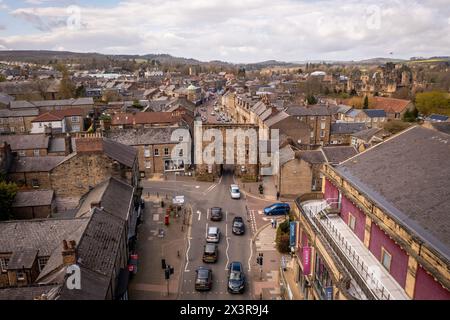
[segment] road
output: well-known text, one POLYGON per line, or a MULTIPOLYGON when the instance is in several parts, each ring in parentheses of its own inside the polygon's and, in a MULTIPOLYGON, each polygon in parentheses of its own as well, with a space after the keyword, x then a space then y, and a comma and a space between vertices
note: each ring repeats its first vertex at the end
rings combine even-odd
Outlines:
POLYGON ((252 242, 254 235, 270 223, 270 219, 262 214, 262 209, 272 202, 248 194, 239 200, 230 199, 229 186, 234 183, 232 171, 225 168, 222 178, 213 183, 196 181, 190 177, 170 177, 165 181, 142 181, 144 198, 158 197, 167 203, 176 195, 184 195, 187 205, 192 208, 191 223, 182 230, 182 220, 173 222, 168 226, 164 226, 163 221, 164 209, 155 204, 147 203, 144 219, 145 223, 141 226, 138 241, 138 251, 140 255, 139 270, 131 285, 131 299, 176 299, 209 300, 258 299, 262 288, 267 288, 265 297, 269 299, 277 297, 276 293, 269 295, 269 291, 276 292, 277 281, 273 281, 273 272, 279 269, 277 262, 279 258, 273 246, 274 234, 270 235, 263 232, 252 242), (247 282, 245 294, 232 295, 227 292, 227 267, 231 261, 238 261, 243 264, 247 282), (219 260, 214 264, 205 264, 201 261, 204 248, 207 226, 218 226, 222 234, 219 246, 219 260), (209 266, 213 272, 213 289, 208 292, 197 292, 194 287, 195 271, 199 266, 209 266), (170 281, 170 295, 167 296, 166 283, 160 262, 164 257, 170 265, 175 265, 175 273, 170 281), (233 235, 231 231, 232 219, 238 215, 242 216, 246 224, 246 233, 242 236, 233 235), (215 206, 222 207, 225 218, 219 222, 212 222, 209 218, 209 209, 215 206), (263 251, 266 257, 264 279, 260 281, 260 270, 256 262, 256 256, 263 251), (163 238, 157 238, 154 233, 162 227, 167 235, 163 238), (180 255, 176 256, 179 249, 180 255))
POLYGON ((208 120, 204 123, 211 124, 216 124, 227 123, 223 121, 218 121, 217 118, 220 113, 224 113, 227 117, 229 117, 227 113, 221 104, 221 100, 220 96, 212 99, 208 101, 199 108, 198 109, 198 110, 203 118, 204 117, 208 120), (221 110, 219 111, 214 111, 214 104, 217 103, 217 107, 221 110), (211 114, 214 112, 214 115, 211 114))
POLYGON ((246 234, 239 236, 233 235, 231 231, 231 225, 232 221, 235 216, 241 216, 247 221, 245 200, 232 200, 229 193, 229 186, 234 183, 233 176, 231 171, 224 170, 223 176, 220 181, 208 195, 202 199, 198 199, 193 205, 193 212, 192 221, 188 235, 190 235, 185 256, 186 258, 179 295, 179 299, 252 299, 252 286, 250 274, 253 266, 252 245, 252 232, 249 224, 246 225, 246 234), (233 295, 227 292, 227 283, 228 265, 233 261, 240 261, 244 265, 247 281, 245 294, 233 295), (218 226, 222 234, 219 245, 219 258, 217 262, 213 264, 204 264, 202 260, 203 248, 205 243, 206 231, 209 226, 218 226), (213 289, 209 292, 198 292, 194 290, 195 270, 200 266, 207 266, 211 268, 213 275, 213 289), (224 213, 224 219, 219 222, 212 222, 209 218, 209 209, 215 206, 221 207, 224 213))

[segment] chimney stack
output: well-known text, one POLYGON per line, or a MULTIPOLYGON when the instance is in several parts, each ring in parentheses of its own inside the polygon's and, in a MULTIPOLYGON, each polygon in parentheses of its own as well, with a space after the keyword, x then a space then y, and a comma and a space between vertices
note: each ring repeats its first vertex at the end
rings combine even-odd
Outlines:
POLYGON ((91 209, 94 208, 101 208, 101 201, 95 201, 91 202, 91 209))
POLYGON ((77 153, 89 153, 102 152, 103 150, 103 138, 99 137, 91 137, 87 138, 77 138, 75 141, 76 149, 77 153))
POLYGON ((63 265, 66 266, 76 264, 77 260, 76 243, 74 240, 69 241, 69 243, 65 240, 63 240, 63 249, 62 253, 63 259, 63 265))

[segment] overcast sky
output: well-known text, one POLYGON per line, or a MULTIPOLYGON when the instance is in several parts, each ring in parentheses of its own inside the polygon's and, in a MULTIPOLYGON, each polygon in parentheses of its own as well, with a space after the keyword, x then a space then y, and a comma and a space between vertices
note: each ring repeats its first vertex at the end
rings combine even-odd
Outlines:
POLYGON ((381 0, 377 1, 361 0, 144 0, 80 0, 76 1, 60 0, 0 0, 0 49, 41 49, 124 54, 167 53, 172 55, 203 60, 221 60, 233 62, 255 62, 272 59, 287 61, 320 60, 356 60, 375 57, 409 58, 415 56, 450 55, 450 0, 381 0))

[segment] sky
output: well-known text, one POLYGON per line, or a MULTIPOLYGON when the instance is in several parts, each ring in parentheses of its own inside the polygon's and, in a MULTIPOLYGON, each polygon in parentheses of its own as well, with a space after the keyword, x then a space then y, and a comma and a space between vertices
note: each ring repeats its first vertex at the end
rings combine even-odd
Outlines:
POLYGON ((358 60, 377 57, 405 58, 424 56, 450 55, 450 0, 270 0, 81 0, 0 0, 0 50, 59 50, 81 52, 96 52, 108 54, 133 54, 166 53, 174 56, 198 59, 202 61, 219 60, 237 63, 248 63, 268 60, 291 61, 320 60, 358 60))

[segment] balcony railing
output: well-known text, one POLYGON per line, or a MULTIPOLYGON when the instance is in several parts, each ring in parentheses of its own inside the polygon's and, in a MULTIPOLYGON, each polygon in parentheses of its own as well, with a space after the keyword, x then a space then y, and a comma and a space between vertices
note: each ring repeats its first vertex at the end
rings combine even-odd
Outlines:
POLYGON ((321 230, 325 231, 331 235, 332 241, 334 241, 336 245, 334 247, 341 251, 345 255, 346 260, 350 262, 354 270, 356 270, 361 279, 364 281, 365 285, 375 297, 381 300, 388 300, 392 299, 392 295, 384 285, 379 280, 375 278, 374 273, 370 271, 368 266, 341 234, 334 225, 328 216, 326 210, 330 208, 330 204, 334 203, 333 199, 321 202, 322 204, 314 208, 314 212, 310 207, 303 206, 303 210, 308 218, 310 218, 319 228, 321 230))

